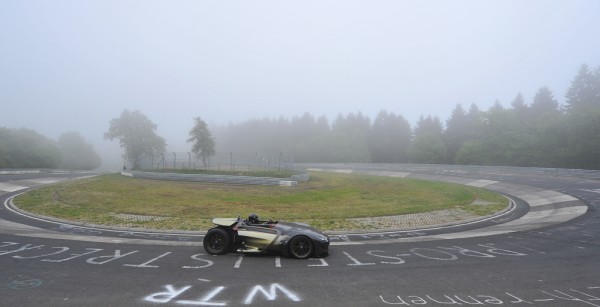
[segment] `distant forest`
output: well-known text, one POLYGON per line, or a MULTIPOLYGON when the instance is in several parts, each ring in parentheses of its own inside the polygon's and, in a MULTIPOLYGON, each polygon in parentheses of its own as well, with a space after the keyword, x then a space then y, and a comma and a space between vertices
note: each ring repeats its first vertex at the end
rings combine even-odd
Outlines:
POLYGON ((90 170, 98 168, 102 163, 100 156, 96 153, 92 146, 86 142, 82 136, 75 132, 70 132, 64 133, 60 136, 58 141, 51 140, 33 130, 24 128, 18 129, 11 129, 0 127, 0 169, 5 168, 41 168, 54 169, 59 168, 73 170, 90 170))
MULTIPOLYGON (((340 114, 330 123, 326 117, 316 118, 309 113, 290 119, 285 118, 253 120, 213 129, 212 134, 208 131, 195 134, 198 142, 209 140, 207 149, 199 150, 203 156, 219 153, 282 155, 296 162, 428 163, 435 164, 489 165, 600 169, 600 67, 593 69, 583 64, 567 91, 564 104, 560 105, 549 88, 541 87, 529 103, 519 92, 508 109, 498 102, 486 111, 482 111, 474 103, 466 109, 459 103, 444 123, 438 117, 422 116, 414 127, 400 114, 382 111, 373 119, 360 113, 340 114)), ((63 133, 57 143, 29 129, 10 129, 0 127, 0 168, 44 168, 95 169, 101 165, 101 159, 94 150, 77 132, 63 133)), ((105 138, 111 139, 118 138, 133 166, 143 154, 159 154, 165 150, 165 140, 155 134, 156 126, 139 111, 130 112, 126 109, 120 118, 113 119, 105 138)))
POLYGON ((422 116, 413 128, 402 115, 382 111, 373 119, 360 113, 340 114, 331 124, 326 117, 316 118, 307 112, 302 117, 252 120, 219 128, 214 131, 218 152, 271 153, 281 153, 292 156, 295 162, 364 162, 387 163, 417 163, 519 166, 600 169, 600 67, 593 69, 583 64, 567 91, 564 105, 558 103, 549 87, 541 87, 529 103, 519 92, 508 109, 498 102, 486 111, 482 111, 474 103, 467 109, 460 104, 455 107, 450 117, 443 123, 438 117, 422 116))

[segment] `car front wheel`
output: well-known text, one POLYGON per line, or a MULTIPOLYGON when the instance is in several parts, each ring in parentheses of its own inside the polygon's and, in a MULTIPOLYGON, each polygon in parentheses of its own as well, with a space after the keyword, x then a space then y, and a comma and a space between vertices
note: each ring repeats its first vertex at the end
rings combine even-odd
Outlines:
POLYGON ((313 249, 312 242, 308 237, 304 236, 296 236, 290 241, 289 246, 289 252, 292 257, 300 259, 304 259, 308 258, 312 255, 313 249))
POLYGON ((203 245, 207 253, 214 255, 221 255, 226 253, 230 250, 231 238, 227 230, 220 228, 214 228, 209 230, 205 236, 203 241, 203 245))

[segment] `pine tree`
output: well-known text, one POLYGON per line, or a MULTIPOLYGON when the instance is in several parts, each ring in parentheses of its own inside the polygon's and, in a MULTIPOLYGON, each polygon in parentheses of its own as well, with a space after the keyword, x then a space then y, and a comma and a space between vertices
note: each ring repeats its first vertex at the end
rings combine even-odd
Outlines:
POLYGON ((207 158, 215 154, 215 142, 206 123, 199 117, 194 118, 195 124, 193 128, 189 132, 190 137, 187 141, 193 143, 192 147, 192 151, 197 157, 201 157, 205 168, 207 165, 207 158))
POLYGON ((447 151, 446 161, 451 164, 455 162, 455 158, 456 154, 464 143, 469 139, 469 128, 470 124, 468 120, 467 114, 460 104, 458 104, 453 111, 450 118, 446 121, 446 130, 444 131, 443 138, 447 151))

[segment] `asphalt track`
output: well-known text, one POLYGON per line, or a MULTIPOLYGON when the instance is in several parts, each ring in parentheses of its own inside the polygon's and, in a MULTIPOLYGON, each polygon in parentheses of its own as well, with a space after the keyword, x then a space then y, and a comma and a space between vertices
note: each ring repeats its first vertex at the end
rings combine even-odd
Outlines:
POLYGON ((407 231, 391 231, 332 235, 331 255, 325 259, 296 260, 274 256, 255 256, 236 254, 208 256, 199 243, 202 233, 137 232, 129 230, 106 229, 35 219, 10 210, 10 198, 30 187, 80 176, 62 174, 0 175, 0 306, 350 306, 472 306, 600 306, 600 217, 597 210, 600 205, 600 180, 580 173, 550 173, 536 169, 465 168, 437 166, 392 165, 353 165, 310 165, 312 169, 343 172, 362 172, 381 176, 410 177, 453 182, 485 188, 503 193, 514 201, 514 207, 500 216, 463 225, 452 225, 407 231))

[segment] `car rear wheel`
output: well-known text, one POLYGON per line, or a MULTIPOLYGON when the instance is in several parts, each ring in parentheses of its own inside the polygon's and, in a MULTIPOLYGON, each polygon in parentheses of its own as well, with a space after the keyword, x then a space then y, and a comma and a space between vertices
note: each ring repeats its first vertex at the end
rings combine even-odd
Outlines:
POLYGON ((220 228, 214 228, 209 230, 205 236, 203 241, 203 245, 207 253, 214 255, 221 255, 227 253, 230 249, 231 241, 231 237, 227 230, 220 228))
POLYGON ((296 236, 290 241, 289 246, 289 252, 292 257, 300 259, 304 259, 308 258, 312 255, 313 251, 313 246, 311 241, 308 237, 304 236, 296 236))

